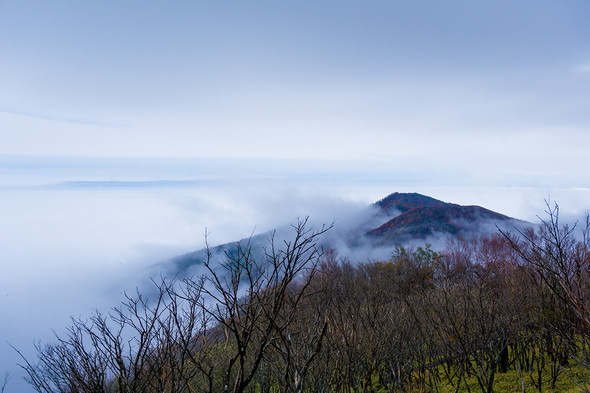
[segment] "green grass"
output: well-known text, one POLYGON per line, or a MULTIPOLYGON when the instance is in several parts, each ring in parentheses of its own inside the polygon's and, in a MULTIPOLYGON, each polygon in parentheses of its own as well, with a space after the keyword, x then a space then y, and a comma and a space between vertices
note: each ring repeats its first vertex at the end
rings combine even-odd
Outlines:
MULTIPOLYGON (((537 386, 536 387, 528 373, 522 372, 522 382, 517 369, 511 369, 504 373, 497 373, 494 382, 494 391, 498 393, 509 392, 522 392, 522 386, 524 382, 524 391, 528 393, 540 392, 537 386)), ((575 366, 567 369, 564 369, 557 379, 554 388, 551 387, 550 376, 548 370, 542 374, 543 383, 541 384, 542 392, 558 393, 578 393, 583 391, 572 378, 575 375, 588 377, 589 373, 585 370, 575 366)), ((473 376, 466 379, 472 393, 481 392, 481 389, 478 384, 476 378, 473 376)), ((457 385, 453 386, 447 381, 440 384, 439 389, 441 393, 454 393, 457 385)), ((465 393, 469 391, 463 383, 458 392, 465 393)))
MULTIPOLYGON (((554 388, 551 387, 550 377, 548 369, 542 376, 543 380, 542 388, 542 392, 551 393, 579 393, 584 391, 572 378, 577 376, 578 380, 585 378, 590 382, 590 373, 581 367, 574 366, 563 370, 557 379, 554 388)), ((522 382, 517 369, 510 369, 505 373, 497 373, 494 380, 494 392, 499 393, 517 393, 522 392, 522 385, 524 381, 524 391, 528 393, 534 393, 539 392, 528 373, 522 372, 522 382)), ((475 376, 467 377, 467 383, 469 386, 469 391, 465 386, 465 381, 462 382, 458 392, 463 393, 479 393, 482 391, 475 376)), ((438 389, 440 393, 456 393, 456 379, 452 384, 447 380, 443 380, 438 385, 438 389)), ((413 388, 402 393, 430 393, 437 391, 433 389, 423 389, 413 388)), ((384 393, 388 392, 387 387, 374 385, 376 393, 384 393)), ((590 383, 585 387, 590 390, 590 383)), ((535 372, 534 377, 538 375, 535 372)))
MULTIPOLYGON (((506 373, 498 373, 495 378, 494 387, 494 392, 522 392, 522 383, 517 370, 510 370, 506 373)), ((565 374, 560 375, 556 382, 555 389, 551 389, 548 373, 544 377, 545 382, 542 386, 542 392, 550 392, 577 393, 582 391, 575 383, 574 381, 565 374)), ((525 392, 538 392, 538 388, 534 386, 528 374, 523 375, 525 392)), ((471 377, 466 379, 470 387, 471 392, 482 392, 475 377, 471 377)), ((455 388, 449 384, 440 389, 442 393, 451 393, 455 392, 455 388)), ((462 385, 458 392, 468 392, 466 387, 462 385)))

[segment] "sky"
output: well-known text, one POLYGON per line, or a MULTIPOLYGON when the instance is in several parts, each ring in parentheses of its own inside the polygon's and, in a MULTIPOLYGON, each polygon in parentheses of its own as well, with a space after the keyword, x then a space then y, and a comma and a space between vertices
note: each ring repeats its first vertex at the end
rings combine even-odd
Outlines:
POLYGON ((520 180, 528 175, 555 176, 584 173, 579 166, 588 143, 590 62, 588 14, 590 7, 586 1, 345 1, 249 2, 159 1, 4 1, 0 1, 0 121, 2 136, 0 154, 47 156, 272 158, 348 160, 370 165, 416 165, 489 174, 497 171, 520 180))
MULTIPOLYGON (((382 0, 352 1, 188 1, 125 0, 80 1, 0 0, 0 241, 0 319, 15 321, 0 327, 0 344, 9 342, 30 354, 33 339, 51 339, 51 330, 65 326, 70 315, 87 314, 91 308, 111 305, 129 280, 165 258, 202 247, 205 228, 210 229, 213 243, 232 241, 308 214, 329 221, 397 191, 423 193, 449 202, 480 205, 520 219, 536 221, 547 199, 559 202, 566 217, 573 218, 590 209, 590 174, 586 168, 590 141, 590 3, 585 0, 487 1, 382 0)), ((11 348, 0 346, 0 369, 16 373, 11 348)), ((26 391, 13 379, 7 391, 26 391)))

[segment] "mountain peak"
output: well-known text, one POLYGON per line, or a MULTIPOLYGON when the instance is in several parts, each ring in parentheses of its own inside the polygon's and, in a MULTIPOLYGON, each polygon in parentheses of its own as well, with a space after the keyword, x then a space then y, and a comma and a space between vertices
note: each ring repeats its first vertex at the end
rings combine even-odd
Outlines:
POLYGON ((397 211, 404 213, 415 208, 422 207, 433 207, 445 205, 445 202, 417 193, 401 193, 395 192, 375 203, 384 213, 391 213, 397 211))
POLYGON ((438 233, 455 236, 480 230, 488 223, 495 224, 515 220, 509 217, 478 206, 465 206, 444 202, 430 197, 415 193, 394 193, 379 201, 375 204, 385 213, 393 213, 397 211, 401 213, 377 228, 370 230, 367 235, 379 244, 401 244, 410 240, 423 240, 438 233))
MULTIPOLYGON (((523 226, 523 222, 478 206, 465 206, 441 201, 431 197, 416 193, 403 193, 395 192, 371 205, 380 211, 375 215, 375 209, 366 209, 365 214, 360 220, 352 220, 353 224, 327 238, 324 247, 336 249, 341 246, 343 251, 360 259, 381 258, 385 249, 389 252, 392 246, 426 242, 457 236, 467 236, 492 230, 497 226, 501 228, 523 226)), ((203 263, 208 257, 206 250, 200 250, 174 258, 174 266, 181 271, 185 271, 191 266, 203 263)), ((249 239, 249 245, 260 255, 264 255, 264 247, 267 243, 266 235, 258 235, 249 239)), ((213 255, 221 257, 235 248, 237 243, 229 243, 213 247, 210 251, 213 255)))

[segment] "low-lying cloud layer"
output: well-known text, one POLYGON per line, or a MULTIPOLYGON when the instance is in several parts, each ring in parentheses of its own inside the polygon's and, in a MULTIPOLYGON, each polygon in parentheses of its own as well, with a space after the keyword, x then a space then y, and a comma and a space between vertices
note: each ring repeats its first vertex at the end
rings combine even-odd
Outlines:
MULTIPOLYGON (((7 343, 19 347, 27 356, 33 356, 33 340, 52 341, 52 329, 62 334, 70 316, 88 316, 93 308, 107 310, 118 303, 124 290, 133 290, 151 276, 158 276, 157 264, 172 257, 202 248, 205 244, 204 231, 209 231, 208 241, 213 245, 227 243, 282 227, 308 215, 316 225, 335 223, 335 227, 327 235, 334 243, 345 237, 349 227, 377 227, 389 218, 371 215, 370 204, 394 192, 418 192, 449 202, 480 205, 517 218, 535 221, 535 216, 543 214, 544 200, 549 195, 562 204, 565 217, 574 217, 588 205, 590 190, 424 186, 420 183, 383 181, 361 173, 351 179, 327 170, 321 178, 294 172, 289 176, 278 176, 279 168, 260 169, 254 176, 229 176, 227 168, 210 168, 191 177, 181 171, 141 169, 143 165, 129 166, 121 171, 98 165, 50 167, 41 177, 34 164, 29 172, 24 166, 3 172, 0 197, 0 213, 4 222, 0 229, 0 312, 6 322, 0 326, 1 348, 0 369, 18 373, 9 386, 20 391, 28 389, 20 380, 20 371, 15 367, 18 357, 7 343)), ((360 262, 379 256, 386 256, 389 249, 378 255, 358 250, 349 257, 360 262)))

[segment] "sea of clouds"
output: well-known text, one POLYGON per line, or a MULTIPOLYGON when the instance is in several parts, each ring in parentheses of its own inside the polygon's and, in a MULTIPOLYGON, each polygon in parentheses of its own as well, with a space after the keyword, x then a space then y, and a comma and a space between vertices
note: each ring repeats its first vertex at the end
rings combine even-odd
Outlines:
POLYGON ((262 234, 306 216, 318 224, 335 222, 335 232, 352 225, 369 205, 393 192, 419 192, 449 202, 480 205, 523 220, 537 221, 536 215, 543 215, 544 201, 548 197, 559 202, 566 220, 573 220, 590 207, 588 189, 554 189, 523 187, 479 186, 448 186, 396 178, 363 176, 360 172, 346 177, 346 170, 316 174, 309 168, 298 172, 291 167, 251 166, 249 173, 244 173, 243 166, 224 162, 207 166, 200 163, 187 166, 179 162, 163 168, 159 162, 109 163, 59 161, 39 162, 12 160, 9 166, 5 161, 0 169, 0 304, 0 378, 6 371, 15 375, 5 390, 24 392, 31 390, 22 380, 23 373, 16 365, 21 359, 10 346, 18 348, 26 356, 34 358, 34 342, 50 342, 56 333, 62 335, 72 316, 89 316, 93 309, 106 310, 118 304, 125 292, 143 286, 149 277, 158 277, 162 261, 201 248, 205 245, 204 232, 208 231, 208 242, 213 245, 235 241, 256 234, 262 234))

